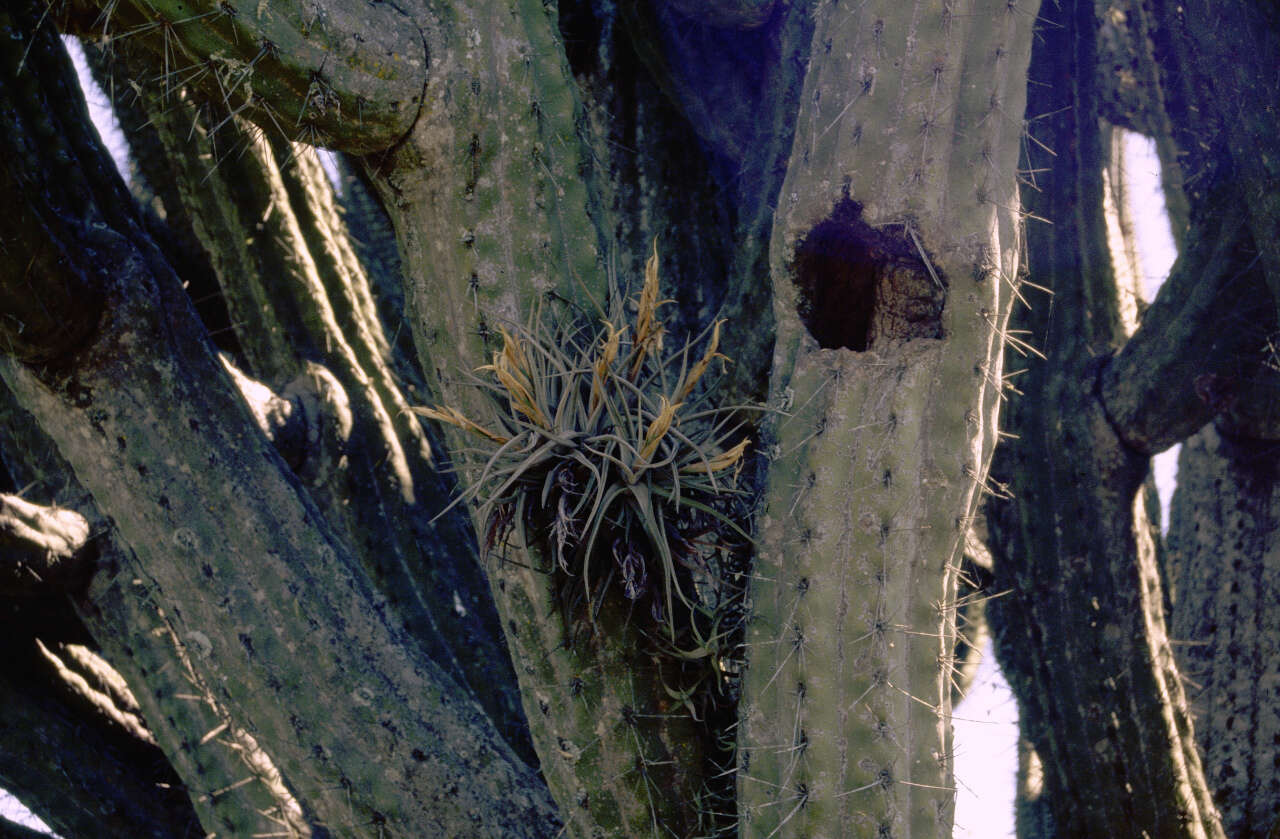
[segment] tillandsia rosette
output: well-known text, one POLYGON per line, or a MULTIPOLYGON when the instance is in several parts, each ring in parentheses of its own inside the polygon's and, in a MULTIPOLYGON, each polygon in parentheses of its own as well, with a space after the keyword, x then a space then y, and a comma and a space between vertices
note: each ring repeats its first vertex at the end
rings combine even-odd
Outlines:
POLYGON ((487 389, 499 407, 496 426, 480 424, 451 407, 413 409, 423 416, 458 427, 476 438, 486 459, 478 477, 461 496, 478 504, 484 553, 503 546, 513 527, 522 527, 523 541, 547 552, 562 583, 566 605, 591 619, 605 597, 619 595, 634 604, 644 604, 664 633, 669 650, 682 657, 713 656, 726 634, 725 616, 743 581, 731 579, 729 555, 742 554, 750 539, 737 522, 744 520, 740 472, 750 442, 743 433, 739 409, 712 406, 709 371, 718 359, 722 320, 671 353, 664 350, 665 327, 659 298, 658 255, 655 244, 630 324, 618 304, 612 315, 595 324, 573 315, 566 324, 541 315, 529 326, 500 329, 501 347, 477 373, 477 386, 487 389))

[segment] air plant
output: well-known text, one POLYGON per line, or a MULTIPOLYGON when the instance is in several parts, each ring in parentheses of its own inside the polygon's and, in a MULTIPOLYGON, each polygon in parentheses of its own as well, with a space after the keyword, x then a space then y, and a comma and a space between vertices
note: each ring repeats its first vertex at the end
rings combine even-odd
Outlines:
POLYGON ((656 243, 629 324, 620 305, 596 326, 579 317, 535 318, 531 326, 500 329, 502 345, 475 380, 498 404, 496 426, 484 426, 451 407, 414 408, 421 415, 461 429, 476 438, 486 462, 462 497, 478 505, 485 554, 505 543, 513 528, 520 527, 523 543, 535 545, 549 557, 549 571, 559 577, 564 602, 578 605, 590 621, 608 596, 646 605, 663 632, 665 649, 681 659, 716 658, 726 632, 723 612, 741 585, 726 581, 722 558, 751 541, 739 525, 742 491, 737 483, 749 441, 742 435, 734 409, 709 405, 709 371, 717 360, 728 361, 718 350, 723 321, 717 321, 673 353, 664 353, 665 324, 660 297, 656 243))

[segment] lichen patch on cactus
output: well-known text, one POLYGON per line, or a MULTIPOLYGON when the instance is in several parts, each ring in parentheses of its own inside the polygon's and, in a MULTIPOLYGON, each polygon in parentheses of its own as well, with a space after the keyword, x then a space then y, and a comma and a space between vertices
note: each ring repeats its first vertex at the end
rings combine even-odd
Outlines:
POLYGON ((948 284, 944 275, 933 265, 910 219, 874 228, 863 219, 863 206, 846 196, 836 203, 830 215, 812 228, 798 243, 792 265, 792 278, 800 293, 798 314, 821 348, 864 351, 881 342, 943 337, 942 314, 948 284))

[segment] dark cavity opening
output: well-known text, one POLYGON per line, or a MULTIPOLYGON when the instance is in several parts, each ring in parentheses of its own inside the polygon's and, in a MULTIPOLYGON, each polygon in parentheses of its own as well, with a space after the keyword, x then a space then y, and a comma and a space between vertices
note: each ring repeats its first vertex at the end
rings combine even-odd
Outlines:
POLYGON ((911 235, 907 224, 896 224, 877 229, 862 220, 862 206, 845 196, 833 208, 831 214, 808 232, 796 248, 792 277, 800 292, 799 315, 822 349, 844 348, 863 352, 874 344, 890 341, 944 337, 941 318, 946 296, 947 280, 936 265, 926 264, 927 254, 911 235))

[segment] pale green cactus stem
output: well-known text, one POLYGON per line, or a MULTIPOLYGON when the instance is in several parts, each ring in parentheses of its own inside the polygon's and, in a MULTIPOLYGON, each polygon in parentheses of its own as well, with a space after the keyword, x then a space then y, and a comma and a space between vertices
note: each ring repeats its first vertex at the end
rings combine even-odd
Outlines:
POLYGON ((557 305, 561 324, 548 312, 528 328, 500 329, 502 345, 474 383, 491 394, 499 411, 491 428, 448 406, 414 408, 416 413, 468 433, 488 458, 462 497, 476 501, 485 550, 513 613, 530 614, 529 589, 557 594, 554 610, 533 625, 507 627, 525 666, 526 686, 548 735, 555 733, 543 764, 561 772, 572 819, 624 835, 692 835, 701 812, 708 734, 698 730, 710 695, 724 680, 720 663, 736 654, 739 586, 724 573, 721 548, 732 551, 745 544, 745 536, 730 516, 741 459, 749 443, 729 420, 733 411, 704 407, 707 394, 696 387, 719 355, 720 322, 708 328, 700 353, 691 341, 681 350, 663 350, 656 248, 646 267, 634 324, 620 327, 607 320, 593 328, 557 305), (696 541, 714 551, 709 561, 692 547, 696 541), (690 572, 697 562, 709 562, 701 575, 690 572))
MULTIPOLYGON (((413 159, 392 163, 391 171, 431 170, 432 178, 382 184, 405 259, 406 295, 424 368, 440 375, 442 401, 486 428, 498 427, 494 403, 468 380, 502 343, 497 327, 523 325, 548 294, 574 300, 587 311, 608 297, 595 220, 589 213, 591 177, 582 156, 573 81, 564 63, 553 7, 522 0, 513 4, 457 3, 427 36, 433 59, 423 111, 409 142, 396 153, 413 159)), ((510 648, 541 769, 566 821, 566 836, 620 837, 654 832, 656 823, 686 829, 700 781, 685 770, 701 764, 690 719, 672 712, 660 678, 639 654, 640 645, 621 617, 604 611, 597 619, 616 631, 584 639, 558 618, 559 594, 545 557, 515 537, 500 562, 496 552, 486 568, 510 648)), ((460 429, 450 435, 450 448, 460 454, 475 446, 474 436, 460 429)), ((484 461, 458 456, 464 482, 477 479, 484 461)))
MULTIPOLYGON (((494 401, 469 383, 476 367, 487 362, 503 342, 497 328, 525 326, 538 306, 562 306, 564 297, 594 318, 608 295, 598 229, 613 229, 592 192, 594 178, 579 135, 580 115, 552 8, 531 0, 511 4, 455 3, 424 32, 432 60, 422 112, 407 142, 387 162, 388 172, 430 170, 431 178, 379 180, 404 254, 407 300, 424 368, 441 380, 439 400, 487 429, 499 427, 494 401)), ((566 836, 648 836, 659 830, 690 836, 696 829, 703 766, 699 736, 686 711, 672 698, 625 617, 604 607, 596 619, 603 631, 585 639, 559 619, 559 587, 546 570, 551 562, 515 537, 501 563, 496 552, 486 567, 513 659, 541 769, 567 823, 566 836)), ((449 440, 466 484, 478 478, 485 459, 464 456, 477 440, 458 428, 449 440)))
POLYGON ((949 714, 956 578, 959 554, 993 447, 1001 381, 1000 356, 1021 246, 1016 171, 1025 95, 1018 82, 1025 77, 1036 4, 872 2, 826 11, 815 28, 794 146, 773 232, 771 264, 778 329, 771 398, 786 414, 777 421, 761 520, 740 718, 740 806, 744 837, 855 836, 932 837, 950 835, 953 792, 949 714), (872 278, 855 302, 867 308, 865 334, 813 337, 803 319, 810 294, 859 271, 872 278), (832 275, 798 276, 813 268, 801 255, 807 238, 824 223, 822 235, 839 251, 819 256, 832 275))
POLYGON ((91 15, 91 30, 108 50, 116 38, 139 42, 165 70, 159 78, 166 96, 183 87, 195 87, 241 116, 272 127, 278 135, 319 145, 335 144, 349 152, 377 151, 405 136, 420 109, 428 62, 418 21, 402 8, 391 4, 317 7, 288 3, 267 4, 250 0, 153 0, 127 2, 102 3, 103 11, 66 3, 66 13, 91 15), (360 37, 341 37, 335 33, 354 33, 360 37))

